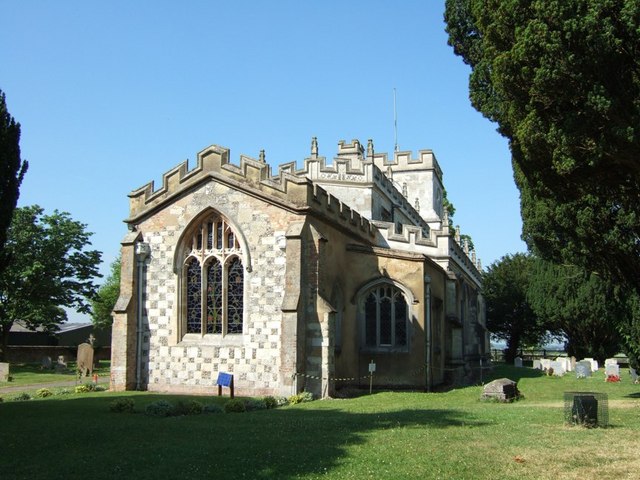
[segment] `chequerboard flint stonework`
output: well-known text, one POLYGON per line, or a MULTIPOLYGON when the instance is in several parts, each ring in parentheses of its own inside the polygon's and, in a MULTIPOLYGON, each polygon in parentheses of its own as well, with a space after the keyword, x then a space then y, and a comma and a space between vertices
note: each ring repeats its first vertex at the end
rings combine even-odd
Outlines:
POLYGON ((152 183, 130 193, 129 231, 122 243, 121 292, 114 311, 111 385, 114 390, 133 389, 197 393, 214 392, 219 371, 232 374, 237 395, 288 395, 305 390, 320 396, 331 395, 342 386, 404 387, 426 389, 439 384, 463 384, 479 377, 479 368, 489 362, 489 348, 481 286, 481 268, 475 252, 450 224, 443 202, 443 173, 432 151, 395 152, 392 157, 374 152, 372 140, 365 149, 359 141, 339 142, 337 156, 330 162, 319 155, 318 141, 313 138, 310 155, 299 168, 295 163, 284 164, 273 174, 262 151, 256 160, 242 155, 238 164, 231 163, 229 149, 213 145, 198 154, 196 166, 189 170, 186 161, 163 175, 162 187, 155 189, 152 183), (368 365, 373 361, 377 366, 374 378, 369 378, 368 365))

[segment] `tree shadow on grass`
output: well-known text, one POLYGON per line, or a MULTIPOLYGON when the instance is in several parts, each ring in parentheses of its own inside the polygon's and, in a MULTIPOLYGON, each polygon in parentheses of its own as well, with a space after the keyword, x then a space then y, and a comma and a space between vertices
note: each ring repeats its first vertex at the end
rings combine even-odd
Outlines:
MULTIPOLYGON (((345 461, 352 453, 349 449, 363 445, 386 452, 406 448, 401 444, 380 445, 379 441, 369 445, 370 436, 393 434, 393 439, 411 441, 425 429, 472 428, 487 425, 468 413, 453 409, 428 409, 422 408, 382 411, 383 407, 365 406, 370 412, 349 412, 336 401, 335 406, 324 404, 289 407, 235 414, 213 414, 182 417, 156 418, 140 414, 117 414, 109 412, 108 403, 122 396, 109 394, 103 397, 23 402, 8 402, 0 405, 0 442, 3 446, 3 472, 12 472, 13 478, 84 478, 89 472, 92 479, 123 477, 140 479, 151 478, 245 478, 252 479, 269 478, 286 479, 325 473, 345 461), (38 456, 24 445, 38 445, 38 456), (51 467, 55 465, 55 475, 51 476, 51 467)), ((138 397, 126 395, 140 405, 154 400, 153 396, 138 397)))
POLYGON ((496 364, 491 371, 485 373, 484 378, 486 378, 485 383, 488 383, 493 380, 506 377, 516 382, 523 378, 538 378, 546 375, 544 372, 540 370, 527 367, 518 367, 502 364, 496 364))

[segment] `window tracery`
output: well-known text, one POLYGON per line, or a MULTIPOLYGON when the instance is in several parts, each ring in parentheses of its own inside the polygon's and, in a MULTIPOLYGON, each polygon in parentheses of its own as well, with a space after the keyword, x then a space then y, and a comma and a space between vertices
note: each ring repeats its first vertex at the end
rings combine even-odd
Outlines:
POLYGON ((373 288, 366 293, 363 306, 364 314, 364 341, 366 348, 386 350, 395 349, 405 349, 408 345, 408 308, 407 301, 402 291, 394 285, 384 284, 373 288))
POLYGON ((185 257, 183 274, 184 282, 183 290, 185 300, 186 326, 185 333, 190 334, 241 334, 243 329, 244 297, 244 270, 241 257, 242 251, 235 233, 230 225, 217 214, 208 217, 196 227, 191 235, 186 237, 185 257))

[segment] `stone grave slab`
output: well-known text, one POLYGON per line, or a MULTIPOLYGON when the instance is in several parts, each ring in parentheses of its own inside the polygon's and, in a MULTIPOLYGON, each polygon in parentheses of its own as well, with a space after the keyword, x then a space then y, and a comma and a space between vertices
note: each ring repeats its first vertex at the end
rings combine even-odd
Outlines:
POLYGON ((77 357, 77 369, 83 376, 87 376, 92 374, 93 368, 94 350, 91 344, 87 343, 83 343, 78 346, 77 357))
POLYGON ((9 381, 10 369, 10 364, 5 362, 0 362, 0 382, 7 382, 9 381))
POLYGON ((613 365, 614 364, 610 364, 605 366, 605 375, 606 377, 614 375, 616 376, 620 376, 619 366, 617 364, 613 365))
POLYGON ((550 368, 553 369, 553 375, 556 376, 563 376, 566 372, 565 366, 565 362, 563 361, 552 361, 551 364, 550 368))
POLYGON ((514 366, 517 367, 521 367, 523 366, 523 362, 521 357, 515 357, 514 362, 514 366))
POLYGON ((631 381, 635 384, 640 383, 640 377, 637 372, 632 366, 631 368, 630 366, 629 371, 631 377, 631 381))
POLYGON ((551 366, 551 362, 553 362, 549 359, 541 359, 540 361, 543 370, 548 370, 551 366))
POLYGON ((481 394, 481 399, 486 400, 496 400, 502 402, 509 402, 517 399, 520 395, 520 394, 517 388, 517 382, 511 380, 507 378, 502 378, 493 381, 484 386, 482 396, 481 394))
POLYGON ((49 370, 53 368, 53 365, 51 357, 47 356, 44 356, 41 361, 42 368, 45 369, 49 370))
POLYGON ((543 370, 541 361, 536 359, 537 360, 533 360, 533 367, 534 369, 543 370))
POLYGON ((607 358, 609 359, 605 359, 605 368, 609 365, 618 365, 617 360, 618 359, 612 358, 607 358))
POLYGON ((592 376, 591 367, 591 363, 589 362, 578 362, 577 361, 575 370, 577 379, 578 378, 585 378, 590 377, 592 376))

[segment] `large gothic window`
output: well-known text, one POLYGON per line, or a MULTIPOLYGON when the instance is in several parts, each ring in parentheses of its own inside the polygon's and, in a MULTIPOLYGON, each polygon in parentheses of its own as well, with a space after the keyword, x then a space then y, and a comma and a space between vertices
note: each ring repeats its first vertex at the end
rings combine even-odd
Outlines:
POLYGON ((244 270, 241 258, 242 252, 235 233, 229 225, 219 215, 212 215, 196 227, 191 235, 186 238, 185 258, 183 274, 184 283, 183 287, 186 309, 186 334, 241 334, 243 327, 244 270))
POLYGON ((408 345, 408 306, 404 295, 401 290, 393 285, 387 283, 375 287, 367 292, 364 297, 364 342, 367 349, 394 350, 405 350, 408 345))

